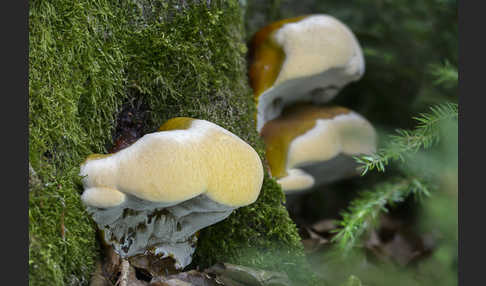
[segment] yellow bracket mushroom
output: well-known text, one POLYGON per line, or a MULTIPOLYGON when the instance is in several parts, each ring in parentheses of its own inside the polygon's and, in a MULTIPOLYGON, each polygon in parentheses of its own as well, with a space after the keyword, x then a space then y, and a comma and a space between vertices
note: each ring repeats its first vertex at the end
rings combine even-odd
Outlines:
POLYGON ((195 233, 201 229, 224 219, 236 208, 253 203, 258 197, 263 181, 263 168, 260 158, 253 148, 237 136, 215 124, 208 121, 182 117, 169 120, 156 132, 144 136, 128 147, 113 154, 103 155, 91 155, 81 166, 80 174, 83 178, 84 193, 81 198, 98 226, 103 231, 105 243, 112 245, 122 259, 149 252, 162 258, 170 256, 174 258, 176 268, 180 269, 190 264, 195 247, 195 233))
POLYGON ((308 104, 298 104, 284 110, 281 116, 273 120, 268 121, 262 129, 261 134, 266 144, 266 154, 272 176, 276 177, 278 182, 286 193, 306 190, 315 186, 351 176, 357 175, 356 165, 351 155, 374 153, 376 148, 376 132, 370 123, 360 115, 346 108, 335 106, 315 106, 308 104))
POLYGON ((251 63, 249 73, 250 83, 254 91, 254 96, 257 103, 257 129, 259 133, 266 122, 279 116, 283 108, 295 102, 302 102, 325 103, 334 97, 342 87, 351 82, 360 79, 364 72, 365 66, 360 45, 351 31, 341 22, 333 17, 321 14, 297 17, 276 22, 262 29, 253 36, 250 50, 251 56, 251 63))

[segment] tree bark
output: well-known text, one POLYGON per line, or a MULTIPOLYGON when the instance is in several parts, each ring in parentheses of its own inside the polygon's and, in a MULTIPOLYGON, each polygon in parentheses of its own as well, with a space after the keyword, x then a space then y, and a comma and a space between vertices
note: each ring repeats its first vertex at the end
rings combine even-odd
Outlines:
MULTIPOLYGON (((37 174, 45 186, 29 196, 29 238, 29 281, 34 285, 77 284, 88 280, 99 252, 94 226, 79 199, 81 188, 78 165, 91 153, 106 153, 124 131, 122 114, 128 109, 138 112, 129 123, 137 126, 137 136, 154 131, 169 118, 183 116, 209 120, 233 132, 254 147, 264 161, 263 143, 256 132, 254 119, 255 108, 251 90, 248 86, 244 21, 244 8, 237 0, 225 1, 154 1, 144 0, 122 1, 78 1, 56 0, 47 2, 31 0, 29 26, 29 115, 30 147, 29 156, 33 168, 42 171, 37 174), (58 225, 64 211, 65 239, 50 230, 52 225, 58 225)), ((191 267, 206 267, 218 262, 226 262, 288 273, 290 278, 301 283, 309 281, 310 277, 297 230, 282 203, 284 196, 280 188, 266 173, 260 197, 255 204, 237 210, 229 218, 200 232, 196 251, 191 267)))

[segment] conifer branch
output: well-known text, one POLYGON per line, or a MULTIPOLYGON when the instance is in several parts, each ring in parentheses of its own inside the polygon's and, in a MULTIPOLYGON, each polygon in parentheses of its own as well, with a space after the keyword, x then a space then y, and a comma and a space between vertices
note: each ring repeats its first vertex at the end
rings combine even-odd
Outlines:
POLYGON ((433 75, 436 79, 433 84, 440 85, 441 85, 447 88, 450 88, 457 85, 458 81, 458 73, 457 68, 453 66, 450 62, 446 61, 445 63, 441 65, 439 64, 431 65, 430 70, 431 75, 433 75))
POLYGON ((423 113, 419 116, 414 118, 419 124, 412 130, 397 129, 396 135, 390 135, 388 142, 385 146, 374 154, 370 155, 361 155, 354 158, 362 166, 358 167, 362 170, 362 175, 373 169, 383 172, 390 161, 394 161, 398 160, 403 162, 406 156, 415 153, 421 149, 426 149, 438 143, 440 138, 440 125, 447 120, 457 120, 458 116, 458 105, 453 103, 446 103, 431 107, 429 113, 423 113))
POLYGON ((376 224, 379 215, 382 211, 387 212, 387 205, 392 205, 403 201, 408 196, 412 194, 419 198, 430 195, 427 185, 419 179, 415 178, 396 178, 385 182, 377 184, 374 188, 362 192, 358 198, 352 201, 347 211, 342 213, 342 220, 338 222, 338 227, 334 232, 338 233, 333 237, 332 241, 337 243, 340 248, 346 253, 355 245, 358 240, 368 228, 376 224))

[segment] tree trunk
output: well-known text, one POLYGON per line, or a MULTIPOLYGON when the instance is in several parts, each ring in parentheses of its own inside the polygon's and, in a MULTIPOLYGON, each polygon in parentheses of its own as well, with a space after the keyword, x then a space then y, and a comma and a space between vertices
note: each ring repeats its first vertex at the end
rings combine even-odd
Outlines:
MULTIPOLYGON (((208 120, 228 129, 252 145, 264 160, 263 144, 256 131, 254 119, 255 108, 246 73, 246 49, 243 8, 238 1, 156 1, 144 0, 122 1, 30 1, 29 32, 29 160, 42 185, 29 193, 29 280, 31 285, 87 284, 99 252, 94 225, 79 200, 81 191, 79 165, 89 153, 106 153, 126 131, 127 115, 131 118, 129 124, 137 134, 131 134, 132 139, 155 130, 170 117, 184 116, 208 120)), ((261 195, 255 204, 237 210, 226 220, 201 231, 192 267, 207 267, 219 261, 287 272, 293 281, 301 285, 311 280, 297 230, 282 203, 284 196, 279 186, 266 174, 261 195)))

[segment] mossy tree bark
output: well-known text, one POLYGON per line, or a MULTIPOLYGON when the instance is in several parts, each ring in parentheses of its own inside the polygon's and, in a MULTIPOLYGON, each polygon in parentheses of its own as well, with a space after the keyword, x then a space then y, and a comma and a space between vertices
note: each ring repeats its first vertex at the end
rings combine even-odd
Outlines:
MULTIPOLYGON (((29 31, 29 161, 41 184, 36 184, 29 194, 29 280, 31 285, 61 285, 86 284, 99 254, 99 246, 96 241, 95 227, 80 202, 81 185, 78 175, 80 164, 89 153, 105 153, 111 145, 121 107, 134 102, 141 102, 149 115, 143 122, 144 132, 152 132, 170 117, 183 116, 209 120, 235 133, 254 147, 263 159, 263 145, 255 129, 254 115, 255 109, 246 74, 246 52, 243 10, 238 1, 160 1, 144 0, 122 1, 32 1, 30 2, 29 31)), ((267 174, 260 197, 256 203, 236 211, 227 220, 203 230, 200 234, 193 265, 204 267, 217 262, 227 262, 287 272, 292 279, 300 285, 310 281, 305 259, 296 228, 282 204, 284 197, 280 188, 267 174)))

